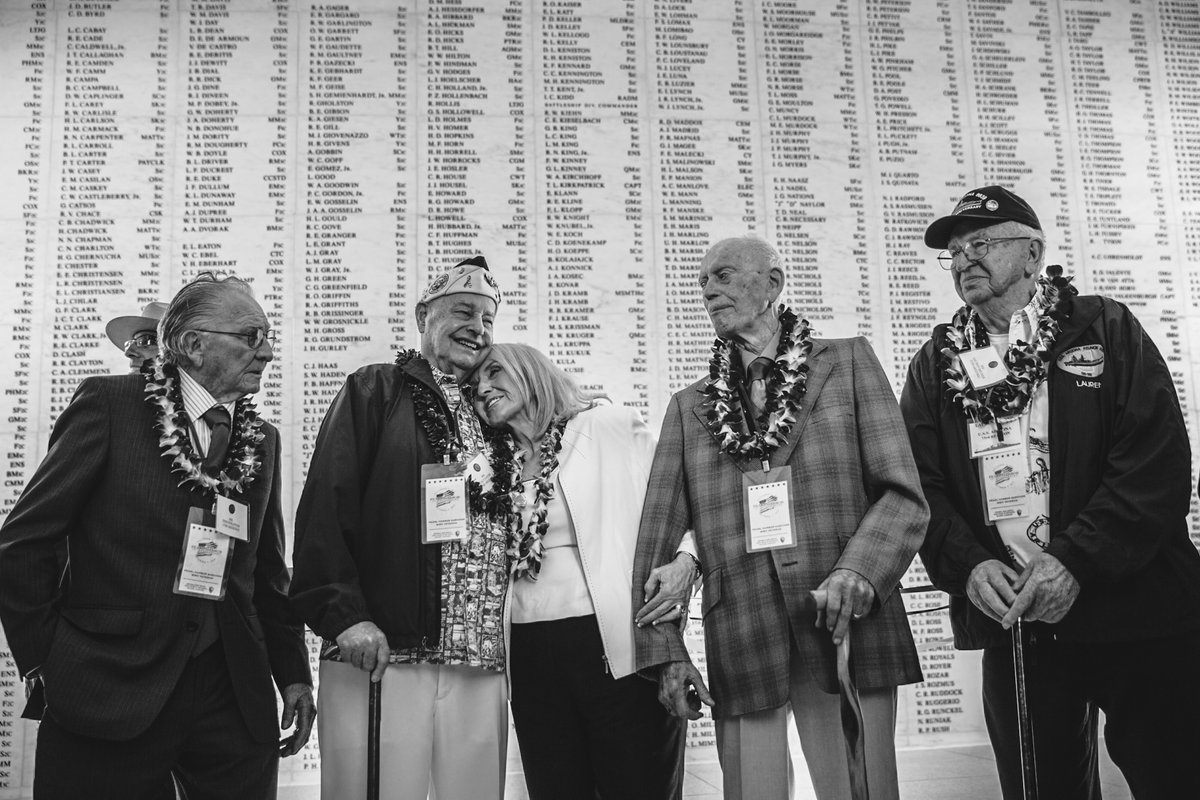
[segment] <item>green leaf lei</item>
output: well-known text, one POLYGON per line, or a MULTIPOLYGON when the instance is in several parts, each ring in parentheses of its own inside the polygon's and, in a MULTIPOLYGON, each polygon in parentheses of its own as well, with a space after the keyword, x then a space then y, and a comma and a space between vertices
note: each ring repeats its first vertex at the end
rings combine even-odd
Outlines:
MULTIPOLYGON (((510 519, 513 513, 511 494, 517 486, 520 467, 515 464, 515 450, 512 437, 506 433, 482 424, 481 428, 494 472, 489 487, 485 487, 469 476, 467 481, 468 497, 472 512, 486 515, 494 522, 511 529, 510 519)), ((416 416, 425 432, 436 457, 440 460, 448 454, 454 457, 456 440, 444 404, 423 381, 411 381, 416 416)), ((398 366, 404 366, 415 358, 423 358, 417 350, 409 349, 398 352, 395 362, 398 366)))
MULTIPOLYGON (((541 442, 539 475, 536 481, 536 492, 530 521, 525 530, 521 529, 516 497, 521 495, 519 476, 522 470, 523 458, 517 456, 512 435, 481 423, 492 475, 489 485, 483 486, 468 475, 468 496, 472 512, 486 516, 490 523, 504 530, 509 543, 506 552, 512 560, 512 570, 516 578, 527 575, 532 581, 537 579, 544 550, 542 540, 548 527, 548 504, 553 498, 554 491, 551 476, 558 465, 558 457, 566 419, 553 422, 541 442)), ((439 458, 452 450, 454 441, 449 420, 430 388, 422 382, 414 381, 412 387, 416 414, 435 453, 439 458)), ((421 355, 412 349, 398 352, 396 362, 400 367, 421 355)))
POLYGON ((177 366, 164 363, 157 358, 142 366, 141 373, 145 380, 145 401, 156 409, 155 429, 159 435, 159 444, 163 457, 171 458, 171 471, 180 477, 179 486, 189 485, 203 492, 228 496, 241 492, 253 482, 262 469, 264 433, 260 430, 263 424, 250 397, 240 398, 236 401, 230 442, 224 462, 219 470, 210 472, 203 469, 202 460, 194 449, 189 433, 190 421, 185 411, 177 366))
POLYGON ((1071 300, 1079 292, 1071 283, 1072 278, 1063 276, 1061 265, 1050 265, 1036 282, 1033 300, 1039 319, 1033 345, 1017 339, 1002 358, 1009 374, 1002 383, 980 390, 975 389, 965 374, 959 353, 986 346, 989 342, 987 331, 976 313, 967 304, 959 309, 945 330, 946 345, 940 348, 942 369, 947 393, 970 421, 986 424, 996 420, 1020 415, 1026 408, 1033 394, 1047 376, 1047 364, 1062 321, 1070 316, 1071 300))
POLYGON ((734 345, 730 339, 718 337, 714 342, 710 364, 710 378, 701 391, 706 396, 704 418, 709 431, 718 439, 720 450, 735 457, 752 457, 765 462, 777 448, 786 442, 806 390, 808 368, 806 362, 812 347, 809 323, 799 318, 783 304, 778 308, 781 327, 780 339, 767 387, 766 401, 753 432, 743 430, 742 406, 731 380, 731 356, 734 345))

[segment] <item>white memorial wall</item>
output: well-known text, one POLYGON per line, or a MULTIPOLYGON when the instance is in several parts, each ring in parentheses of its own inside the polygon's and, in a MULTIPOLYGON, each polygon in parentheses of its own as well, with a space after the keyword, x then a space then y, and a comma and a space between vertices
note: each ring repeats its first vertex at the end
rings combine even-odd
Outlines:
MULTIPOLYGON (((968 188, 997 182, 1013 187, 1036 207, 1046 229, 1050 263, 1062 263, 1083 291, 1110 294, 1133 307, 1166 356, 1194 431, 1192 334, 1200 335, 1200 14, 1194 0, 351 0, 0 0, 0 453, 4 454, 1 520, 45 452, 50 427, 83 376, 125 370, 125 360, 103 335, 104 322, 170 296, 201 269, 233 272, 249 280, 282 339, 258 403, 283 432, 290 518, 324 412, 348 372, 418 342, 411 307, 431 274, 475 253, 485 254, 505 292, 496 338, 537 344, 581 381, 641 410, 656 429, 670 394, 705 373, 712 333, 695 283, 699 258, 714 239, 752 231, 778 244, 788 264, 787 298, 823 336, 867 336, 899 391, 909 357, 958 303, 920 234, 968 188)), ((901 692, 900 745, 983 740, 976 659, 939 644, 950 635, 945 612, 912 616, 927 680, 901 692)), ((19 721, 23 690, 9 653, 0 651, 0 798, 29 796, 35 726, 19 721)), ((283 786, 315 782, 320 763, 314 745, 281 767, 283 786)), ((938 607, 944 595, 908 595, 910 612, 938 607)), ((711 725, 693 725, 693 742, 711 741, 711 725)), ((918 562, 905 584, 924 583, 918 562)))

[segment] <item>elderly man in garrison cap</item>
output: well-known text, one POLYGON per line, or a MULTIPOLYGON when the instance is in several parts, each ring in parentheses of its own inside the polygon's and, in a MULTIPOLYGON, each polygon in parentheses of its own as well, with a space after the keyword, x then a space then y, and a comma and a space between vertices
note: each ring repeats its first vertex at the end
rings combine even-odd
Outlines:
POLYGON ((1105 297, 1079 295, 1058 266, 1044 267, 1045 237, 1033 208, 1006 188, 991 185, 966 193, 950 215, 935 220, 924 234, 965 303, 912 359, 901 404, 932 516, 921 555, 933 583, 951 595, 951 619, 957 648, 983 650, 984 713, 1005 798, 1024 797, 1011 630, 1020 631, 1040 797, 1066 800, 1100 798, 1097 764, 1097 709, 1105 711, 1107 748, 1137 798, 1200 797, 1200 687, 1200 557, 1189 538, 1190 468, 1189 440, 1170 371, 1150 338, 1126 306, 1105 297))
POLYGON ((507 574, 504 533, 462 502, 437 503, 426 526, 424 496, 461 500, 465 485, 460 467, 482 448, 482 429, 469 403, 462 401, 458 382, 475 366, 492 340, 493 319, 502 297, 483 257, 476 256, 435 277, 415 307, 421 349, 402 351, 394 363, 368 365, 349 376, 323 421, 297 514, 292 601, 309 626, 324 639, 319 689, 322 796, 328 800, 365 795, 368 683, 382 680, 381 783, 390 798, 424 800, 432 787, 438 797, 484 800, 503 797, 508 726, 502 610, 507 574))
POLYGON ((158 353, 158 323, 168 308, 168 304, 161 302, 152 302, 145 305, 141 314, 115 317, 106 324, 105 332, 110 341, 121 350, 128 359, 131 372, 138 372, 146 361, 155 358, 158 353))
POLYGON ((48 452, 0 531, 0 616, 21 674, 37 678, 25 716, 39 717, 34 798, 137 798, 171 796, 171 772, 190 798, 274 798, 278 755, 292 755, 306 744, 315 711, 302 625, 290 612, 280 488, 280 442, 277 428, 259 418, 250 399, 273 356, 270 324, 244 282, 203 273, 180 290, 162 318, 163 356, 146 373, 86 378, 55 424, 48 452), (297 729, 281 747, 275 688, 284 697, 283 724, 297 729), (54 546, 69 542, 70 564, 60 581, 54 546))

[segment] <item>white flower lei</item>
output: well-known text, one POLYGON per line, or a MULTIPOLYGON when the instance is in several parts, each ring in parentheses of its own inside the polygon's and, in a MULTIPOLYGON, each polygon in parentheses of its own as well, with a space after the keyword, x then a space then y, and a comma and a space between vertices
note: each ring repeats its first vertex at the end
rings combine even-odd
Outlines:
POLYGON ((229 496, 233 493, 240 493, 253 482, 262 468, 262 443, 266 436, 260 429, 263 423, 257 414, 253 403, 247 396, 236 401, 231 438, 224 464, 215 475, 205 472, 191 441, 188 418, 184 410, 177 366, 166 364, 157 358, 141 370, 146 381, 145 399, 156 411, 155 428, 159 434, 159 445, 163 456, 171 459, 171 471, 180 477, 179 486, 191 485, 204 492, 229 496))
MULTIPOLYGON (((551 477, 558 465, 558 456, 567 419, 560 419, 553 422, 543 437, 540 448, 540 470, 535 482, 536 490, 529 522, 523 531, 520 525, 520 515, 512 512, 508 517, 511 521, 511 536, 508 554, 513 560, 512 571, 517 579, 526 576, 532 581, 537 581, 544 552, 543 540, 548 528, 548 505, 554 495, 554 485, 551 477)), ((521 472, 522 461, 518 455, 513 461, 510 468, 516 475, 521 472)), ((522 492, 514 477, 514 487, 510 495, 514 504, 516 496, 522 492)))
POLYGON ((966 376, 959 353, 987 345, 987 333, 975 312, 968 305, 960 308, 945 329, 947 345, 941 348, 944 383, 951 400, 957 403, 970 421, 984 423, 1019 415, 1023 412, 1035 391, 1046 378, 1048 360, 1059 331, 1059 320, 1067 316, 1071 298, 1078 294, 1069 277, 1062 277, 1062 266, 1052 264, 1046 268, 1046 275, 1036 281, 1033 302, 1039 319, 1032 343, 1016 340, 1005 354, 1003 360, 1008 372, 1006 379, 999 384, 978 391, 966 376))
POLYGON ((785 442, 795 422, 801 399, 805 393, 808 369, 806 362, 812 347, 809 324, 782 305, 778 308, 781 327, 780 339, 767 388, 766 402, 753 432, 743 432, 742 427, 742 405, 731 385, 731 356, 734 345, 731 340, 718 337, 714 343, 710 363, 710 379, 701 391, 707 396, 706 426, 719 441, 720 450, 736 457, 752 457, 767 462, 771 453, 785 442))

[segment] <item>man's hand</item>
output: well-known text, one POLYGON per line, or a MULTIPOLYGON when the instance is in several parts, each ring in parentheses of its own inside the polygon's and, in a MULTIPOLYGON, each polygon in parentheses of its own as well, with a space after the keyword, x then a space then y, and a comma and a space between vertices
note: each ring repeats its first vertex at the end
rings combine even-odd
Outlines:
POLYGON ((1057 623, 1069 612, 1080 592, 1079 583, 1056 557, 1045 553, 1040 553, 1032 558, 1011 588, 1018 593, 1009 610, 1000 621, 1006 630, 1019 620, 1057 623))
POLYGON ((673 717, 685 717, 691 720, 699 719, 702 715, 700 709, 701 702, 710 707, 714 706, 714 702, 699 672, 690 661, 675 661, 664 665, 660 670, 658 700, 673 717), (688 685, 694 686, 696 699, 689 700, 688 685))
POLYGON ((294 683, 284 687, 282 694, 284 704, 281 720, 281 730, 288 730, 295 722, 295 729, 292 734, 281 742, 280 757, 289 757, 299 752, 308 741, 316 714, 316 708, 313 698, 311 686, 303 683, 294 683))
POLYGON ((390 651, 385 634, 372 621, 363 621, 348 628, 338 635, 336 640, 343 662, 351 664, 355 667, 371 673, 370 680, 375 683, 381 680, 388 664, 390 651))
MULTIPOLYGON (((870 611, 874 604, 875 593, 873 588, 864 576, 849 569, 839 568, 832 571, 815 591, 824 592, 825 600, 824 608, 819 605, 815 627, 825 627, 831 631, 834 644, 839 646, 848 631, 851 619, 860 619, 870 611)), ((819 599, 821 594, 814 594, 819 599)))
POLYGON ((1013 586, 1019 577, 1011 567, 996 559, 990 559, 980 563, 973 568, 967 582, 966 591, 971 602, 990 618, 998 622, 1003 622, 1005 615, 1009 613, 1016 597, 1013 586))
POLYGON ((671 563, 652 570, 644 586, 645 605, 636 612, 634 621, 639 627, 660 622, 675 622, 684 619, 688 608, 696 575, 695 560, 688 554, 681 551, 671 563))

